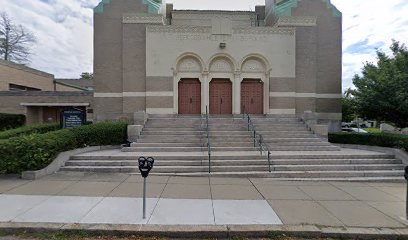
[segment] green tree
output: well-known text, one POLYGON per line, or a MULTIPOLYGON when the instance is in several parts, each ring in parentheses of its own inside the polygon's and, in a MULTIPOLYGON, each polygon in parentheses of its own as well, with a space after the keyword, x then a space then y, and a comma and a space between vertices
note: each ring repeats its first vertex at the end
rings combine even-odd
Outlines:
POLYGON ((92 80, 94 77, 93 73, 85 72, 83 72, 80 77, 82 78, 80 79, 87 80, 92 80))
POLYGON ((15 25, 5 12, 0 12, 0 58, 7 61, 14 61, 20 63, 25 63, 29 62, 29 57, 31 53, 31 48, 36 41, 35 36, 27 29, 20 25, 15 25))
POLYGON ((390 56, 381 51, 377 51, 377 64, 366 62, 362 71, 362 76, 357 75, 353 78, 353 82, 356 88, 353 93, 356 103, 357 111, 361 117, 368 119, 375 119, 381 121, 388 121, 393 123, 397 126, 402 128, 408 126, 408 50, 405 45, 393 40, 391 47, 392 55, 390 56))
POLYGON ((355 119, 358 115, 357 114, 356 103, 355 99, 352 95, 352 90, 350 89, 348 89, 345 93, 342 99, 342 121, 345 122, 350 122, 355 119))

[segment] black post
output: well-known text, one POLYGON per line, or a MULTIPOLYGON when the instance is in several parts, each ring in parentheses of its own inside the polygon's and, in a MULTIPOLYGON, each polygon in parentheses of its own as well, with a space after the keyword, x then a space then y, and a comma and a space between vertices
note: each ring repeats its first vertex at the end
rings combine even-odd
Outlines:
POLYGON ((147 186, 146 182, 146 178, 144 178, 144 182, 143 193, 143 219, 146 219, 146 190, 147 192, 146 188, 147 186))
POLYGON ((407 181, 407 185, 406 200, 406 220, 408 220, 408 165, 407 167, 406 165, 405 170, 404 176, 407 181))
POLYGON ((149 173, 152 169, 154 164, 154 158, 150 157, 146 158, 145 157, 141 157, 138 159, 139 169, 140 171, 143 178, 144 178, 143 187, 143 219, 147 218, 146 217, 146 190, 147 186, 146 182, 147 180, 146 178, 148 177, 149 173))

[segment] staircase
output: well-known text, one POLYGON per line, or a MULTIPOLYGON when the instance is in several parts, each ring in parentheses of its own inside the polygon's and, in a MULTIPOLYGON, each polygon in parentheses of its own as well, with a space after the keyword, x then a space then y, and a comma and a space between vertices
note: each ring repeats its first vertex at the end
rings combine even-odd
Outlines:
POLYGON ((153 115, 147 122, 138 141, 127 148, 118 151, 114 154, 107 154, 102 151, 91 155, 83 154, 72 156, 61 171, 114 172, 138 172, 137 160, 139 156, 153 156, 156 160, 151 175, 206 176, 253 177, 263 177, 285 179, 317 179, 346 180, 401 180, 403 175, 403 164, 392 155, 374 152, 341 149, 316 136, 307 129, 305 125, 294 116, 252 116, 252 121, 257 131, 263 135, 264 141, 268 146, 271 153, 270 163, 271 173, 269 167, 267 156, 260 154, 259 149, 254 147, 252 135, 248 130, 247 121, 240 116, 211 116, 209 122, 209 129, 212 148, 211 167, 210 174, 205 133, 202 127, 203 120, 198 116, 153 115))

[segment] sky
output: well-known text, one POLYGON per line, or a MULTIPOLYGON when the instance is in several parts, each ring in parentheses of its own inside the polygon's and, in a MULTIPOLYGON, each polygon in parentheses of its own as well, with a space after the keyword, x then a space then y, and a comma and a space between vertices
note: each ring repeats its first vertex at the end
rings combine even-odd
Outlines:
MULTIPOLYGON (((33 46, 30 67, 54 74, 58 78, 78 78, 82 72, 92 72, 93 66, 93 8, 102 0, 0 0, 0 11, 5 11, 16 24, 21 24, 33 32, 37 38, 37 43, 33 46)), ((377 49, 388 52, 392 38, 408 45, 408 0, 332 0, 333 4, 343 13, 343 90, 352 87, 352 79, 354 75, 360 73, 364 62, 375 62, 377 49)), ((175 9, 209 9, 232 10, 254 10, 254 6, 264 4, 264 0, 166 0, 174 5, 175 9)))

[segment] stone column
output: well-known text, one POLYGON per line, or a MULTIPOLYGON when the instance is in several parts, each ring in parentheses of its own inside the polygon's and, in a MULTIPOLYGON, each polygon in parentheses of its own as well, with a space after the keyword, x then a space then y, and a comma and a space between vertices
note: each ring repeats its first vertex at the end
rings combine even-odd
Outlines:
POLYGON ((234 73, 233 90, 233 114, 240 114, 241 112, 241 72, 237 71, 234 73))
POLYGON ((203 115, 206 111, 206 108, 207 106, 209 111, 209 72, 205 71, 202 75, 203 76, 201 81, 201 92, 202 98, 201 96, 202 101, 201 103, 202 107, 201 107, 203 115))

